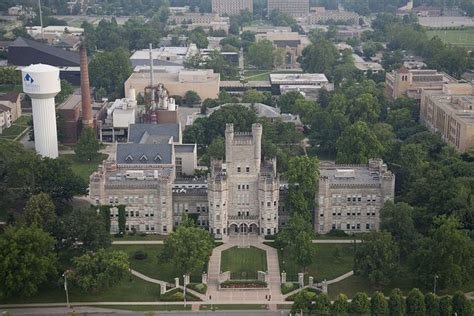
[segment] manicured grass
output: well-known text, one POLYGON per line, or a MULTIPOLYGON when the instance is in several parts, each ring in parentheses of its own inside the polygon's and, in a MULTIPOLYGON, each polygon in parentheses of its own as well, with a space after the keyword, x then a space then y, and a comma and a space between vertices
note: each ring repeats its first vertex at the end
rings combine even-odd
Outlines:
POLYGON ((3 130, 2 134, 0 134, 0 138, 11 140, 13 140, 18 136, 24 132, 28 127, 28 122, 31 118, 31 116, 28 116, 24 115, 19 118, 13 123, 12 124, 10 128, 3 130))
MULTIPOLYGON (((313 276, 315 281, 331 280, 352 270, 353 268, 354 246, 350 244, 313 244, 314 255, 312 264, 308 267, 306 269, 305 279, 307 280, 309 276, 313 276)), ((279 249, 279 254, 280 270, 286 272, 288 282, 293 281, 297 281, 297 276, 299 272, 304 272, 304 268, 297 263, 295 259, 288 254, 284 253, 279 249)))
POLYGON ((438 36, 441 40, 447 44, 469 48, 474 48, 474 28, 466 28, 464 29, 458 29, 448 30, 436 29, 428 30, 427 33, 430 37, 438 36))
MULTIPOLYGON (((160 286, 155 284, 144 281, 132 276, 125 278, 117 285, 109 289, 95 293, 83 293, 79 291, 71 285, 69 287, 69 294, 70 302, 98 302, 102 301, 106 302, 135 301, 159 301, 160 291, 160 286)), ((4 303, 42 303, 65 302, 65 293, 62 281, 60 280, 55 284, 50 284, 41 288, 35 296, 27 298, 12 298, 4 303)))
POLYGON ((92 173, 98 169, 98 167, 107 156, 107 155, 103 154, 99 154, 94 160, 89 162, 85 162, 85 163, 77 161, 74 154, 65 154, 60 156, 67 160, 72 163, 71 164, 72 171, 77 175, 84 179, 88 184, 89 178, 92 173))
POLYGON ((301 73, 297 71, 290 71, 292 70, 286 71, 282 71, 262 70, 246 70, 244 74, 245 78, 249 81, 266 81, 270 79, 269 75, 272 73, 276 74, 277 73, 301 73))
POLYGON ((202 305, 200 306, 200 310, 266 310, 268 305, 264 304, 226 304, 228 305, 222 304, 214 304, 212 305, 202 305))
POLYGON ((191 310, 192 306, 188 303, 186 307, 184 307, 184 302, 183 305, 125 305, 127 306, 121 305, 108 305, 92 306, 90 307, 97 308, 112 309, 119 310, 132 311, 143 312, 166 311, 182 311, 186 310, 187 311, 191 310))
MULTIPOLYGON (((182 283, 182 273, 180 273, 178 268, 169 261, 158 258, 158 255, 164 250, 164 245, 112 245, 110 249, 123 251, 127 253, 129 257, 131 268, 149 277, 167 282, 174 283, 174 278, 179 276, 181 285, 182 283), (142 260, 138 260, 133 258, 134 253, 139 250, 145 251, 148 255, 146 259, 142 260)), ((197 275, 191 275, 191 280, 201 282, 201 274, 197 275)))
POLYGON ((266 251, 254 247, 244 248, 233 247, 222 252, 221 257, 221 265, 220 269, 222 272, 231 271, 231 279, 257 279, 257 271, 267 271, 266 251))

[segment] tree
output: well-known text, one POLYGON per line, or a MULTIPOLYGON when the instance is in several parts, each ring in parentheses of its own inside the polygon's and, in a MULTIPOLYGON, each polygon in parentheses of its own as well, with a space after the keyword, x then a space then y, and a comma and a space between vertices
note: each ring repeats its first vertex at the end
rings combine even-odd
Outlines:
POLYGON ((355 256, 354 269, 356 273, 368 278, 371 283, 378 285, 384 285, 390 282, 397 273, 399 251, 397 246, 389 232, 371 232, 365 237, 363 242, 357 248, 355 256))
POLYGON ((202 49, 207 48, 209 44, 207 37, 207 34, 201 29, 203 28, 196 28, 190 33, 188 38, 189 42, 196 44, 197 48, 202 49))
POLYGON ((351 302, 349 306, 349 311, 350 313, 362 316, 369 316, 371 311, 370 310, 370 303, 369 298, 366 293, 360 292, 358 292, 354 297, 351 302))
POLYGON ((273 63, 273 45, 271 41, 267 40, 262 40, 251 44, 248 50, 247 59, 248 63, 260 69, 272 69, 273 63))
POLYGON ((429 293, 425 295, 425 301, 426 315, 433 316, 440 316, 439 303, 439 299, 436 295, 432 293, 429 293))
POLYGON ((439 288, 458 287, 472 279, 474 251, 473 244, 469 237, 468 231, 463 229, 458 219, 453 216, 441 216, 434 219, 434 228, 429 232, 430 237, 422 240, 413 256, 414 271, 421 281, 428 286, 432 284, 434 275, 439 275, 438 284, 439 288))
MULTIPOLYGON (((205 69, 212 69, 216 73, 221 74, 221 79, 235 78, 238 72, 237 68, 232 64, 227 61, 219 51, 213 50, 207 57, 204 61, 205 69)), ((197 65, 200 66, 201 62, 197 65)))
POLYGON ((388 307, 388 303, 383 293, 378 291, 373 294, 373 295, 370 302, 371 306, 371 315, 374 316, 384 316, 388 315, 389 311, 388 307))
POLYGON ((185 94, 184 98, 185 100, 186 105, 191 106, 195 104, 197 104, 201 102, 201 98, 200 97, 196 92, 192 90, 188 90, 185 94))
POLYGON ((25 210, 25 215, 26 223, 31 226, 34 225, 46 231, 49 231, 55 222, 57 218, 54 204, 48 194, 44 193, 40 193, 30 197, 26 205, 25 210))
POLYGON ((202 103, 201 108, 201 114, 205 114, 207 113, 207 109, 212 108, 219 106, 219 104, 217 100, 215 99, 206 98, 202 103))
POLYGON ((73 258, 74 268, 72 279, 73 283, 83 292, 95 292, 112 287, 120 282, 124 277, 128 275, 130 269, 129 265, 128 256, 125 252, 119 251, 107 251, 102 249, 96 252, 89 252, 79 257, 73 258))
POLYGON ((406 300, 407 310, 407 315, 414 316, 425 316, 426 312, 426 311, 423 294, 419 289, 415 288, 409 292, 406 300))
POLYGON ((354 100, 354 104, 350 109, 350 117, 352 122, 363 121, 367 123, 374 123, 378 122, 380 116, 381 110, 377 98, 371 94, 367 93, 363 93, 354 100))
POLYGON ((348 316, 349 305, 348 298, 347 296, 342 293, 338 295, 336 299, 333 303, 331 309, 331 315, 336 316, 348 316))
POLYGON ((314 234, 307 231, 299 231, 297 234, 295 239, 291 242, 290 247, 290 252, 296 260, 299 265, 303 267, 303 271, 306 272, 306 268, 312 263, 313 259, 313 248, 312 239, 314 234))
POLYGON ((213 246, 213 241, 210 234, 206 231, 200 228, 192 227, 179 226, 176 231, 170 234, 168 238, 164 242, 164 248, 163 255, 167 258, 179 269, 181 273, 189 274, 202 272, 212 252, 213 246))
POLYGON ((313 38, 312 39, 312 44, 304 48, 302 52, 302 55, 299 59, 302 68, 305 72, 312 73, 323 73, 329 76, 332 74, 332 69, 336 64, 339 53, 337 49, 334 44, 330 41, 322 37, 313 38))
POLYGON ((79 161, 84 162, 89 162, 93 160, 98 156, 98 152, 100 148, 100 145, 96 137, 94 130, 90 127, 85 127, 82 132, 75 149, 76 156, 79 161))
POLYGON ((453 296, 452 299, 452 304, 453 312, 455 315, 462 316, 466 316, 473 315, 473 311, 474 313, 472 302, 467 299, 465 295, 462 291, 456 291, 453 296))
POLYGON ((224 159, 225 155, 225 139, 222 137, 218 137, 213 140, 213 142, 209 145, 208 149, 207 154, 208 152, 209 157, 220 160, 224 159))
POLYGON ((61 80, 60 84, 61 88, 61 91, 57 94, 55 98, 55 102, 56 104, 60 104, 66 100, 66 98, 74 92, 74 87, 69 82, 65 80, 61 80))
POLYGON ((439 305, 439 312, 441 316, 448 315, 453 315, 452 300, 450 296, 444 296, 440 298, 439 305))
POLYGON ((259 92, 254 89, 251 89, 244 92, 242 100, 243 103, 253 103, 251 104, 258 103, 263 103, 265 100, 265 95, 261 92, 259 92))
POLYGON ((319 293, 314 299, 314 304, 311 305, 311 315, 322 316, 330 315, 331 303, 326 293, 319 293))
POLYGON ((81 249, 95 251, 99 249, 108 247, 111 243, 110 234, 111 233, 105 230, 106 224, 103 217, 95 210, 90 208, 88 209, 83 209, 75 210, 64 216, 55 229, 55 236, 58 241, 58 247, 65 249, 70 249, 74 246, 79 247, 78 242, 82 243, 80 247, 81 249))
POLYGON ((391 292, 389 300, 389 315, 392 316, 405 316, 406 314, 406 307, 405 300, 403 296, 403 294, 400 289, 396 288, 391 291, 391 292))
POLYGON ((111 52, 95 53, 89 65, 91 84, 98 89, 103 88, 111 99, 123 97, 124 93, 124 83, 132 72, 132 66, 127 52, 122 49, 117 49, 111 52))
POLYGON ((286 93, 285 93, 280 96, 277 103, 282 113, 290 113, 294 112, 292 110, 293 106, 297 100, 301 99, 304 100, 304 97, 300 92, 296 91, 291 91, 286 93))
POLYGON ((379 141, 373 131, 371 131, 365 122, 359 121, 347 128, 341 135, 336 144, 337 152, 336 162, 343 164, 367 164, 370 158, 374 158, 381 157, 384 150, 383 146, 379 141))
POLYGON ((407 258, 413 248, 415 247, 418 234, 415 228, 413 218, 413 208, 409 205, 403 202, 395 204, 391 201, 387 201, 384 206, 380 211, 380 229, 388 231, 393 237, 400 247, 400 254, 402 258, 407 258))
POLYGON ((309 312, 312 304, 312 300, 316 297, 316 293, 308 291, 303 290, 297 294, 292 305, 291 312, 291 314, 298 313, 301 311, 306 313, 309 312))
POLYGON ((38 291, 38 287, 47 280, 49 276, 54 276, 56 273, 56 257, 53 252, 54 240, 51 236, 39 228, 35 227, 7 227, 4 232, 0 237, 0 297, 3 299, 21 296, 27 297, 33 295, 38 291))

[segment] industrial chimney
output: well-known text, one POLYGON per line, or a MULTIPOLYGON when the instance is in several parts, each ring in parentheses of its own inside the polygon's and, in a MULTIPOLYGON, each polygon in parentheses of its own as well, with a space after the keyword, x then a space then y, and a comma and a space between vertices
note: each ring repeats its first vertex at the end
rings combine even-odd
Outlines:
POLYGON ((83 127, 93 127, 92 108, 90 96, 90 89, 89 80, 88 65, 87 52, 85 43, 83 42, 80 47, 80 69, 81 85, 82 107, 82 121, 83 127))
POLYGON ((35 148, 37 153, 44 157, 54 158, 58 158, 58 147, 56 123, 55 104, 54 98, 61 90, 59 69, 49 65, 37 64, 26 67, 22 71, 23 91, 31 97, 35 140, 35 148))

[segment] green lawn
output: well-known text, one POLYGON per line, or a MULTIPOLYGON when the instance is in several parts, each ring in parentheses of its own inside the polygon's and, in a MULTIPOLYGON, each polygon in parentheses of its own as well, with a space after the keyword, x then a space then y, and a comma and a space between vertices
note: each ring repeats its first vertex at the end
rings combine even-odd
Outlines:
POLYGON ((24 132, 28 127, 28 123, 32 116, 28 116, 24 115, 19 118, 12 124, 10 128, 4 130, 0 136, 1 139, 13 140, 18 136, 24 132))
POLYGON ((221 257, 221 271, 231 271, 231 279, 257 279, 257 271, 267 271, 266 251, 254 247, 246 248, 240 248, 234 247, 222 252, 221 257))
MULTIPOLYGON (((313 244, 314 254, 313 261, 311 265, 307 267, 305 276, 306 281, 309 276, 313 276, 315 281, 329 280, 333 279, 350 271, 353 270, 354 246, 350 244, 313 244)), ((297 281, 297 274, 304 271, 303 267, 299 266, 294 258, 287 254, 285 254, 279 249, 279 254, 280 270, 287 272, 287 281, 297 281)))
POLYGON ((183 305, 125 305, 108 305, 92 306, 90 307, 97 308, 112 309, 119 310, 132 311, 143 312, 166 311, 183 311, 185 310, 190 311, 192 307, 189 303, 185 308, 183 303, 183 305))
POLYGON ((447 30, 435 29, 427 30, 427 34, 431 37, 437 36, 445 43, 468 48, 474 48, 474 28, 467 28, 463 29, 459 29, 447 30))
MULTIPOLYGON (((158 256, 163 250, 165 245, 111 245, 113 246, 109 249, 125 251, 129 256, 131 268, 149 277, 172 283, 174 283, 174 277, 180 277, 180 282, 182 285, 182 275, 177 268, 171 263, 158 258, 158 256), (133 258, 134 253, 139 250, 145 251, 148 254, 147 259, 141 260, 137 260, 133 258)), ((192 275, 190 280, 197 282, 201 282, 201 274, 197 275, 192 275)))
POLYGON ((74 173, 82 178, 87 181, 87 184, 89 182, 89 178, 92 173, 98 169, 98 167, 107 156, 104 154, 99 154, 93 161, 84 163, 82 162, 77 161, 74 154, 65 154, 60 156, 71 162, 71 166, 74 173))

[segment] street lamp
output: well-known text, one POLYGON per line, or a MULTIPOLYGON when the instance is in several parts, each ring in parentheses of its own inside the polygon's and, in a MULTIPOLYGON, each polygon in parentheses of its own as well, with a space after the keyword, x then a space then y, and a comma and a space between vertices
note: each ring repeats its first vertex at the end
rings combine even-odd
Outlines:
POLYGON ((437 279, 438 281, 439 276, 436 274, 435 273, 434 280, 434 287, 433 292, 436 296, 437 279))
POLYGON ((183 275, 184 292, 184 307, 186 307, 186 274, 183 275))
POLYGON ((66 270, 62 275, 64 278, 64 287, 66 294, 67 303, 67 307, 70 308, 69 298, 68 294, 67 281, 67 276, 68 270, 66 270))

